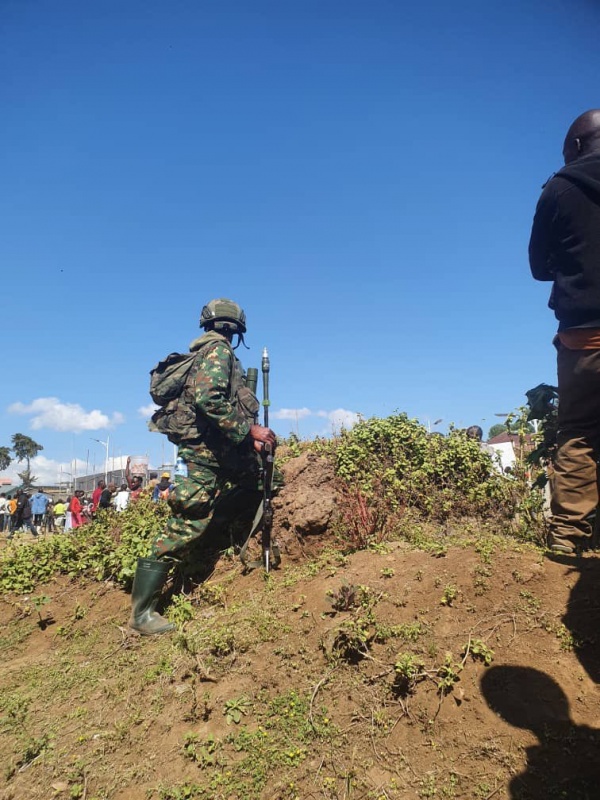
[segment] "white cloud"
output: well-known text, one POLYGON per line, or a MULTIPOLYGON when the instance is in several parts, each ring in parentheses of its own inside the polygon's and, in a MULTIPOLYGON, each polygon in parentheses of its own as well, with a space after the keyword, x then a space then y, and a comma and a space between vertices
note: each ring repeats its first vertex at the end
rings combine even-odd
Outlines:
POLYGON ((156 403, 151 403, 146 406, 138 407, 138 414, 142 417, 146 419, 150 418, 159 407, 156 403))
POLYGON ((8 412, 31 417, 31 428, 35 430, 46 428, 57 431, 78 433, 84 431, 102 430, 111 428, 124 422, 124 416, 118 412, 114 412, 110 416, 96 409, 88 412, 78 404, 61 402, 58 398, 49 397, 35 399, 30 405, 19 402, 9 405, 8 412))
MULTIPOLYGON (((79 459, 69 462, 61 462, 45 457, 47 456, 39 455, 31 460, 31 473, 36 479, 36 485, 53 484, 58 484, 61 479, 65 483, 71 480, 71 474, 82 475, 85 473, 86 462, 79 459)), ((2 473, 2 477, 7 477, 12 479, 13 483, 22 483, 17 473, 22 472, 26 469, 26 462, 21 462, 13 461, 8 469, 2 473)))
POLYGON ((338 430, 342 428, 349 429, 351 428, 360 421, 361 415, 355 412, 340 408, 326 413, 327 417, 330 421, 334 429, 338 430))
MULTIPOLYGON (((68 484, 72 482, 73 477, 80 478, 88 474, 93 474, 94 470, 98 474, 103 473, 105 464, 103 456, 94 462, 76 458, 70 461, 62 462, 47 458, 41 454, 31 460, 31 471, 37 480, 34 486, 68 484)), ((14 484, 20 484, 21 480, 18 476, 18 472, 23 472, 26 468, 26 463, 13 461, 8 469, 0 473, 0 477, 11 479, 14 484)), ((125 469, 127 456, 119 456, 117 457, 109 457, 108 464, 109 470, 116 470, 125 469)))
POLYGON ((309 408, 291 409, 283 408, 279 410, 271 413, 272 418, 280 420, 298 420, 313 415, 309 408))
POLYGON ((317 435, 327 435, 331 433, 337 433, 343 428, 348 430, 354 426, 362 417, 359 413, 341 408, 330 411, 323 410, 313 411, 305 407, 298 409, 281 409, 272 413, 271 418, 280 420, 296 421, 309 417, 316 417, 328 420, 330 424, 330 429, 320 433, 317 435))

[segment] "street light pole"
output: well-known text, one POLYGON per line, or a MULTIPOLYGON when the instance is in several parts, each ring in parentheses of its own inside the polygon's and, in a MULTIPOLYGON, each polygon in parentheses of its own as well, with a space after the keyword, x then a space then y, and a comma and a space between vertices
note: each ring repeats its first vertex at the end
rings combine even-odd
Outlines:
POLYGON ((105 463, 104 478, 106 484, 107 482, 108 471, 109 449, 109 445, 110 439, 108 436, 106 442, 101 440, 90 437, 94 441, 99 443, 105 447, 105 463))

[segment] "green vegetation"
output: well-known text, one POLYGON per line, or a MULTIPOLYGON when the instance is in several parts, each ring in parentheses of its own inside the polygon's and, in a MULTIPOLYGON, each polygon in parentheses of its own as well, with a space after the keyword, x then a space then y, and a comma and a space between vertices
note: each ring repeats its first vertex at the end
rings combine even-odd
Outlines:
MULTIPOLYGON (((462 431, 452 430, 448 436, 430 435, 423 425, 401 413, 384 419, 363 420, 334 439, 302 442, 292 437, 283 446, 282 461, 301 451, 311 450, 331 460, 338 478, 341 515, 336 531, 341 551, 384 547, 386 541, 402 538, 441 557, 446 553, 446 544, 438 539, 429 539, 422 528, 422 522, 443 522, 455 519, 473 518, 485 523, 496 520, 511 532, 526 540, 541 542, 542 521, 541 516, 542 497, 538 489, 531 487, 525 469, 518 468, 509 478, 499 474, 487 453, 482 452, 477 442, 467 438, 462 431)), ((26 593, 58 574, 83 575, 99 580, 110 578, 124 585, 131 581, 137 557, 147 554, 150 541, 164 526, 168 510, 163 504, 153 504, 147 496, 120 515, 101 514, 91 523, 65 536, 55 536, 38 542, 5 549, 0 556, 0 590, 26 593)), ((173 610, 174 621, 182 625, 189 611, 182 607, 173 610)), ((40 445, 20 443, 19 455, 23 457, 40 445)), ((343 604, 348 601, 340 597, 335 602, 343 604)), ((517 419, 526 422, 523 414, 517 419)))
POLYGON ((506 508, 512 496, 507 490, 506 483, 494 470, 490 457, 480 449, 479 443, 466 437, 462 431, 453 430, 446 436, 430 435, 424 426, 402 413, 383 419, 375 418, 359 422, 352 430, 343 432, 331 445, 338 475, 348 484, 357 487, 368 499, 377 495, 384 498, 391 508, 413 507, 437 519, 445 519, 454 515, 476 512, 481 515, 490 514, 499 507, 506 508))
POLYGON ((168 511, 166 505, 153 503, 146 496, 120 514, 102 513, 93 522, 65 535, 48 537, 34 543, 20 544, 6 548, 0 555, 0 590, 25 593, 33 590, 37 584, 45 583, 59 573, 71 576, 85 576, 98 580, 114 579, 126 586, 131 582, 138 557, 147 555, 150 542, 164 527, 168 511))
MULTIPOLYGON (((501 523, 524 540, 542 542, 542 494, 531 486, 530 476, 523 458, 509 477, 500 473, 489 454, 482 451, 477 441, 467 438, 464 432, 452 429, 447 436, 431 435, 423 425, 404 414, 396 414, 384 419, 374 418, 361 421, 352 429, 331 440, 313 442, 313 449, 333 460, 342 499, 342 519, 340 537, 350 548, 357 549, 378 545, 387 540, 400 537, 414 540, 416 521, 442 522, 470 518, 501 523)), ((514 430, 524 437, 529 427, 524 409, 509 420, 514 430)), ((444 547, 438 542, 428 544, 443 557, 444 547)))
POLYGON ((500 434, 508 430, 506 425, 501 423, 496 423, 489 428, 487 439, 491 439, 500 434))
MULTIPOLYGON (((30 462, 44 447, 31 438, 19 433, 15 433, 11 438, 13 455, 19 463, 26 461, 26 469, 17 475, 22 479, 23 486, 26 490, 31 489, 36 479, 31 473, 30 462)), ((1 461, 7 465, 1 468, 6 469, 12 461, 10 457, 10 452, 8 448, 2 448, 1 461)))
POLYGON ((278 455, 283 460, 309 451, 329 460, 329 474, 335 470, 340 516, 327 537, 308 537, 286 558, 280 570, 241 579, 239 563, 222 558, 210 580, 198 585, 184 573, 184 592, 175 592, 165 612, 178 628, 170 637, 140 638, 126 628, 128 599, 115 588, 130 584, 137 559, 165 524, 168 508, 144 498, 120 515, 107 513, 79 530, 29 543, 13 542, 0 551, 0 589, 4 594, 6 620, 0 642, 8 657, 0 694, 0 729, 5 780, 16 798, 27 782, 38 790, 35 800, 51 796, 108 800, 136 785, 149 800, 264 800, 338 799, 397 800, 406 797, 489 797, 519 772, 522 750, 507 754, 490 740, 490 726, 481 715, 480 675, 513 654, 530 631, 546 639, 555 656, 574 659, 586 643, 563 624, 538 583, 533 583, 517 551, 537 566, 541 497, 520 467, 510 477, 499 474, 489 457, 459 431, 436 437, 403 414, 383 420, 367 420, 332 440, 305 443, 291 437, 278 455), (465 747, 458 718, 465 719, 473 746, 465 747), (77 583, 80 576, 100 583, 77 583))

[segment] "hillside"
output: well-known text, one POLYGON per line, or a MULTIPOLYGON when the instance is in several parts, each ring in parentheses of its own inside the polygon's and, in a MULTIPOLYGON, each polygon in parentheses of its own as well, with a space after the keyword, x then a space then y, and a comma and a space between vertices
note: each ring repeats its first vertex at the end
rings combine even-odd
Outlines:
MULTIPOLYGON (((284 465, 288 484, 277 501, 277 534, 284 552, 281 567, 267 576, 259 569, 244 575, 239 561, 228 552, 221 556, 207 582, 183 581, 184 594, 175 593, 170 612, 179 630, 163 637, 141 638, 126 629, 130 597, 117 580, 56 574, 29 593, 5 592, 1 598, 0 744, 2 800, 66 798, 89 800, 238 800, 454 798, 597 798, 599 726, 598 557, 550 558, 539 547, 508 534, 500 521, 466 517, 437 522, 404 510, 401 527, 363 548, 349 548, 342 538, 349 498, 339 491, 327 458, 303 454, 284 465)), ((39 547, 19 542, 21 552, 39 547)))

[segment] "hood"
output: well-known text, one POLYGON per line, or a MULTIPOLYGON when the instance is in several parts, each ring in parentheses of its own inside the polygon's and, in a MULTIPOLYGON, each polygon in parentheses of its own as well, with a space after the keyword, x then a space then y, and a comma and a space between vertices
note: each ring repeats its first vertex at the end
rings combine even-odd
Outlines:
POLYGON ((227 338, 221 334, 215 331, 210 331, 205 333, 201 336, 193 340, 190 345, 189 348, 192 353, 198 350, 206 343, 210 341, 223 341, 228 342, 227 338))
POLYGON ((600 154, 594 154, 582 158, 562 168, 556 175, 565 178, 586 192, 594 201, 600 204, 600 154))

